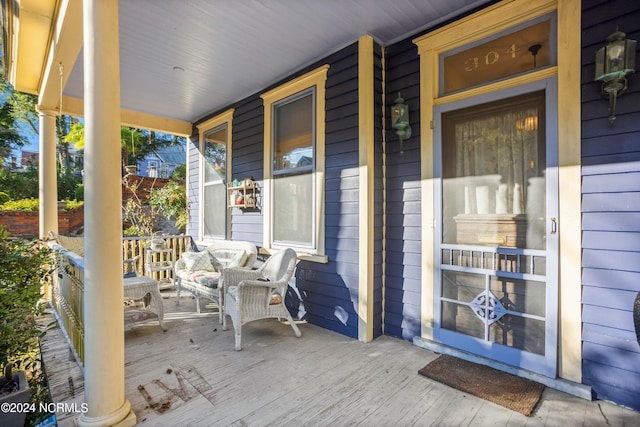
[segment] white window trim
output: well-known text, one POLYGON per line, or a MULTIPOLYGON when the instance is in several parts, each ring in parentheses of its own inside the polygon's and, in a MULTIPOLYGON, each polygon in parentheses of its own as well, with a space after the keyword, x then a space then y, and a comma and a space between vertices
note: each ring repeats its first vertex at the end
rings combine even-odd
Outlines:
POLYGON ((274 104, 290 96, 315 86, 315 150, 314 157, 315 165, 314 176, 315 202, 316 210, 314 215, 315 225, 315 250, 308 253, 298 250, 298 258, 323 263, 328 262, 325 252, 325 240, 324 233, 325 213, 324 196, 325 162, 325 87, 329 65, 324 65, 316 69, 265 93, 261 96, 264 104, 264 169, 263 200, 263 214, 264 218, 263 237, 264 250, 269 253, 277 251, 278 247, 272 244, 272 223, 273 219, 272 210, 272 172, 273 132, 272 113, 274 104))
MULTIPOLYGON (((234 109, 230 109, 204 122, 197 125, 199 136, 199 164, 198 195, 200 201, 198 211, 198 241, 210 240, 215 238, 211 236, 204 236, 204 205, 202 201, 204 200, 204 177, 205 159, 203 154, 205 141, 205 134, 210 131, 221 126, 226 125, 227 129, 227 164, 225 180, 228 184, 232 175, 231 166, 232 168, 232 126, 234 109)), ((225 239, 229 237, 230 231, 230 216, 229 211, 225 205, 225 210, 227 217, 225 231, 225 239)))

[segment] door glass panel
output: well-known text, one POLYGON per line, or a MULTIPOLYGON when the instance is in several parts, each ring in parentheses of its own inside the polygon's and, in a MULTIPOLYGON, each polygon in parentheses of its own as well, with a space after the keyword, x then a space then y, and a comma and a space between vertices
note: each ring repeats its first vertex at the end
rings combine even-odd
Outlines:
POLYGON ((445 270, 442 275, 442 289, 441 326, 446 329, 505 346, 543 355, 545 350, 545 315, 546 283, 537 281, 517 279, 445 270))
POLYGON ((499 247, 545 249, 545 183, 544 92, 539 92, 443 114, 442 173, 443 178, 442 199, 442 243, 499 247))

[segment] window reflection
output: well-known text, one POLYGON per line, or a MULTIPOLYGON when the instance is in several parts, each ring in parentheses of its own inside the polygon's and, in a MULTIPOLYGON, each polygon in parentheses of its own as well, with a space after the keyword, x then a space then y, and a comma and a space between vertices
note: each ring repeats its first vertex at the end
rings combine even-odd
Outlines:
POLYGON ((291 169, 309 167, 313 166, 313 98, 312 93, 308 93, 302 97, 276 106, 274 114, 275 129, 274 144, 274 172, 291 169))
POLYGON ((313 171, 314 167, 314 90, 308 90, 275 104, 273 120, 274 125, 273 190, 273 240, 278 243, 300 247, 314 247, 314 226, 313 222, 315 206, 314 199, 313 171))
POLYGON ((226 126, 224 126, 206 134, 205 137, 204 151, 203 155, 205 159, 205 168, 204 172, 205 176, 205 182, 209 182, 217 180, 224 180, 226 176, 226 147, 227 131, 226 126))

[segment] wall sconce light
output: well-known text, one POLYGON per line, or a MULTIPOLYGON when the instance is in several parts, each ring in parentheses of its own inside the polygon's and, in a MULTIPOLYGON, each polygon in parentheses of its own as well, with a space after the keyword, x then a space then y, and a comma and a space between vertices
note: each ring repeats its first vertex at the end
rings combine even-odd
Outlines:
POLYGON ((609 122, 613 124, 615 117, 616 104, 617 98, 623 94, 627 88, 627 81, 626 76, 635 71, 635 59, 636 41, 632 40, 626 39, 626 34, 617 30, 608 37, 606 45, 598 50, 596 54, 596 62, 595 81, 602 81, 601 91, 603 96, 609 99, 609 122))
POLYGON ((392 126, 396 131, 396 133, 400 139, 401 149, 401 154, 403 154, 403 141, 411 137, 411 129, 409 121, 409 108, 399 93, 392 108, 392 126))

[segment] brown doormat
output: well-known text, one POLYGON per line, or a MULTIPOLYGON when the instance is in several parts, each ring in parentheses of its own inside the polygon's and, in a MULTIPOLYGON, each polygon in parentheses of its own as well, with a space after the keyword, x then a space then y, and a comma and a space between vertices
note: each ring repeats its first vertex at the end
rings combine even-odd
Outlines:
POLYGON ((448 355, 442 355, 418 371, 418 373, 462 391, 495 403, 522 414, 526 416, 530 416, 540 399, 545 385, 501 371, 487 366, 474 363, 448 355))

